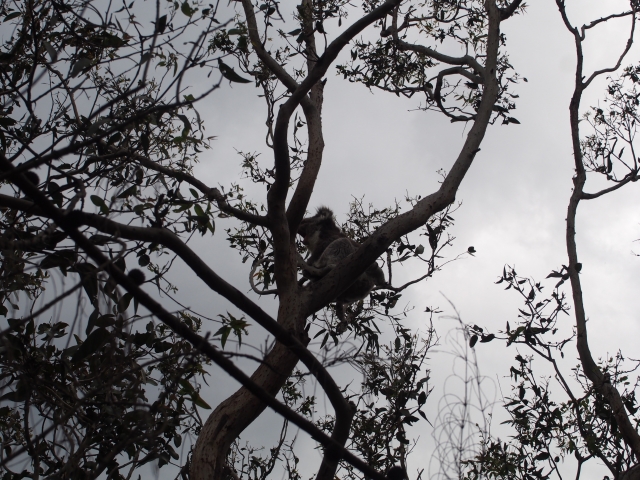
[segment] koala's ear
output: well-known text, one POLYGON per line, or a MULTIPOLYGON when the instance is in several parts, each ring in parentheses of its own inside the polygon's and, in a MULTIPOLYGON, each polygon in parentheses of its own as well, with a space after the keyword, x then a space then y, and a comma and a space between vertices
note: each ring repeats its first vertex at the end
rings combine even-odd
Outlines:
POLYGON ((332 210, 328 207, 322 206, 323 207, 319 207, 315 216, 320 220, 324 220, 328 219, 333 220, 334 215, 332 210))

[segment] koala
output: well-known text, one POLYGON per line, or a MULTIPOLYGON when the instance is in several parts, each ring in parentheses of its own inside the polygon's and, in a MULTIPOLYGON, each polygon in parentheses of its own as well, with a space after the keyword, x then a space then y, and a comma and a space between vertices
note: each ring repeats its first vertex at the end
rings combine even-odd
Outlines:
MULTIPOLYGON (((297 231, 310 254, 306 261, 300 262, 305 277, 313 281, 323 277, 343 259, 357 250, 360 244, 346 236, 337 225, 334 219, 333 213, 328 207, 320 207, 315 215, 303 219, 297 231)), ((349 288, 337 297, 336 311, 339 318, 344 322, 344 309, 346 305, 354 303, 364 299, 375 286, 381 286, 386 284, 382 269, 374 261, 355 281, 349 288)))

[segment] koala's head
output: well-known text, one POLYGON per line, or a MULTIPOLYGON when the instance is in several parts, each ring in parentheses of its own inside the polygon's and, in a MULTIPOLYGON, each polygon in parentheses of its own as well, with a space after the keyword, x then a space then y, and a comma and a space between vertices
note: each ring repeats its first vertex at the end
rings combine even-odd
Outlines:
POLYGON ((341 231, 335 222, 332 210, 326 207, 319 207, 315 215, 304 218, 301 222, 297 233, 302 237, 303 244, 312 252, 325 240, 329 238, 334 238, 336 235, 341 236, 341 231))

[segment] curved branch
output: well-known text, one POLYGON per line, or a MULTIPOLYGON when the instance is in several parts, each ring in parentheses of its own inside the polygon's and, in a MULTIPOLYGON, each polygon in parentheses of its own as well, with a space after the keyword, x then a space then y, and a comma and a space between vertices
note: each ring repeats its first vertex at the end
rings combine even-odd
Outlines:
POLYGON ((594 27, 601 23, 604 23, 612 19, 617 18, 621 18, 629 15, 635 13, 632 11, 629 11, 621 13, 608 15, 608 16, 600 18, 591 22, 587 25, 583 25, 581 28, 582 33, 581 37, 584 41, 585 35, 585 31, 594 27))
POLYGON ((636 23, 635 12, 635 8, 632 17, 631 31, 630 32, 629 37, 626 43, 625 48, 619 57, 615 65, 615 66, 598 70, 593 72, 589 78, 583 84, 583 88, 587 88, 594 79, 599 76, 605 73, 611 73, 619 69, 624 58, 629 51, 633 43, 633 41, 636 23))
POLYGON ((478 77, 472 74, 461 67, 454 67, 442 70, 438 73, 437 78, 436 87, 434 91, 434 97, 439 108, 447 117, 451 118, 452 122, 473 120, 476 116, 459 115, 455 115, 446 110, 443 104, 441 93, 444 77, 450 75, 459 74, 468 78, 472 81, 478 83, 483 83, 482 80, 478 82, 478 77))
POLYGON ((434 273, 430 272, 418 278, 408 282, 404 284, 399 287, 394 287, 390 284, 379 287, 374 288, 374 290, 390 290, 397 293, 402 291, 412 285, 418 283, 423 280, 431 276, 434 273))
POLYGON ((615 185, 611 187, 601 190, 595 193, 588 193, 582 192, 580 198, 585 200, 589 200, 594 199, 606 194, 614 191, 620 188, 630 182, 634 182, 638 180, 638 172, 633 172, 633 175, 629 174, 621 181, 615 185))
MULTIPOLYGON (((576 219, 578 207, 582 198, 587 176, 584 164, 580 139, 580 105, 583 92, 594 77, 595 72, 586 83, 582 81, 584 59, 582 49, 582 40, 577 29, 570 26, 566 13, 563 0, 556 0, 556 3, 568 29, 573 33, 575 41, 576 57, 575 85, 569 109, 573 157, 576 174, 573 180, 574 186, 567 209, 565 238, 568 260, 568 271, 574 305, 577 338, 576 343, 581 364, 585 375, 593 385, 594 389, 606 399, 611 407, 611 411, 624 442, 633 452, 638 460, 640 456, 640 436, 626 412, 620 393, 612 383, 610 377, 603 372, 593 358, 588 341, 587 320, 579 271, 576 267, 579 263, 576 238, 576 219)), ((631 37, 624 52, 619 60, 618 65, 630 46, 631 37)), ((633 33, 635 25, 635 14, 631 32, 633 33)))
POLYGON ((259 290, 255 284, 254 278, 258 265, 262 263, 264 251, 260 251, 258 255, 254 261, 253 260, 252 266, 250 272, 249 280, 252 290, 259 295, 279 294, 277 289, 259 290))
MULTIPOLYGON (((319 57, 314 67, 308 75, 292 93, 290 98, 282 105, 278 114, 274 134, 274 151, 276 174, 275 181, 269 192, 268 198, 270 206, 277 207, 286 197, 290 180, 290 167, 288 145, 288 126, 292 114, 314 85, 319 82, 343 48, 357 35, 363 31, 367 26, 384 17, 399 4, 401 0, 386 0, 385 2, 355 22, 329 44, 322 56, 319 57)), ((270 208, 270 214, 275 213, 270 208)))
POLYGON ((266 51, 261 41, 254 10, 251 0, 242 0, 242 4, 245 16, 247 22, 249 38, 254 49, 259 58, 265 65, 285 86, 290 91, 294 91, 300 86, 292 76, 266 51))

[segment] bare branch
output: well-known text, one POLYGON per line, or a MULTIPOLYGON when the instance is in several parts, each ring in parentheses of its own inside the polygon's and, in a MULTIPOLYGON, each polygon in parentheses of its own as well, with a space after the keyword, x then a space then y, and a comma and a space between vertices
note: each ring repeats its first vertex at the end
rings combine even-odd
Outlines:
POLYGON ((260 251, 256 258, 253 262, 250 273, 249 279, 252 290, 259 295, 266 295, 273 294, 277 295, 278 291, 277 289, 259 290, 255 284, 254 278, 256 274, 257 267, 262 263, 263 259, 263 251, 260 251))
POLYGON ((614 186, 601 190, 595 193, 587 193, 583 192, 581 195, 581 199, 585 200, 589 200, 594 199, 606 194, 614 191, 620 188, 630 182, 635 182, 638 178, 638 174, 634 173, 633 175, 628 175, 622 180, 614 186))
POLYGON ((606 73, 610 73, 618 70, 621 65, 623 60, 629 51, 633 43, 635 28, 636 24, 635 9, 632 16, 631 29, 627 42, 623 51, 616 62, 615 66, 598 70, 592 73, 590 77, 583 83, 583 88, 587 88, 592 81, 599 76, 606 73))
POLYGON ((600 18, 591 22, 588 24, 581 27, 582 34, 581 37, 584 41, 585 35, 585 31, 594 27, 600 24, 600 23, 604 23, 612 19, 617 18, 621 18, 630 15, 634 14, 633 10, 621 13, 608 15, 608 16, 600 18))

